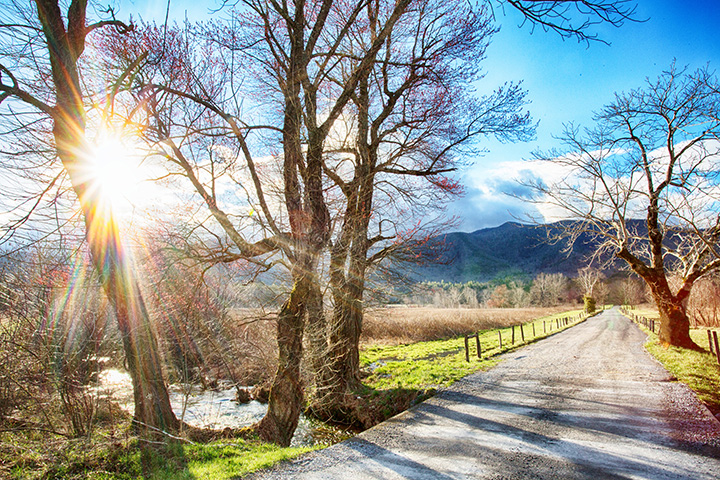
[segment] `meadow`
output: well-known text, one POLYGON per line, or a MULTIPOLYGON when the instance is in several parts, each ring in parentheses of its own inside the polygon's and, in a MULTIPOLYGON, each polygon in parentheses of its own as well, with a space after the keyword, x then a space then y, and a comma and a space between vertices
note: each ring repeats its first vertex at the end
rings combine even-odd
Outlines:
POLYGON ((446 339, 465 335, 488 329, 507 327, 550 315, 576 309, 576 305, 562 305, 551 307, 507 308, 448 308, 400 306, 385 307, 368 309, 365 316, 361 341, 362 346, 377 345, 392 345, 446 339))

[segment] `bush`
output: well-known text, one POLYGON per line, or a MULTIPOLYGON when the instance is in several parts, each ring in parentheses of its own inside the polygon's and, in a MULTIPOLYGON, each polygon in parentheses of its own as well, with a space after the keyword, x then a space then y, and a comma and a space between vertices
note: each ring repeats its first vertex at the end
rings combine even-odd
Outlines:
POLYGON ((595 313, 596 309, 596 302, 594 298, 590 296, 585 296, 583 297, 584 303, 584 311, 589 314, 595 313))

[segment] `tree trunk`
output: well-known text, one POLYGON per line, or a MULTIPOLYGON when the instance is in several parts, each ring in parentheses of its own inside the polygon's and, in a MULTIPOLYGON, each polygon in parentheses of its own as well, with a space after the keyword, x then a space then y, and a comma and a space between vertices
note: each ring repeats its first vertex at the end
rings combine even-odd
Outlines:
POLYGON ((686 310, 685 302, 673 295, 667 282, 664 273, 658 274, 652 271, 644 277, 650 288, 660 315, 660 320, 659 339, 663 344, 698 350, 700 348, 691 338, 689 334, 690 325, 686 310))
POLYGON ((152 328, 149 317, 142 299, 139 295, 133 295, 129 302, 124 298, 118 299, 115 309, 126 355, 128 369, 132 379, 135 408, 133 421, 136 428, 149 433, 176 432, 180 429, 180 423, 172 409, 166 384, 162 374, 162 365, 155 333, 152 328))
POLYGON ((306 299, 313 286, 313 278, 305 271, 295 272, 293 288, 288 299, 283 306, 278 316, 277 339, 279 353, 278 360, 278 368, 271 388, 267 414, 255 427, 262 440, 276 443, 282 446, 288 446, 291 440, 298 423, 303 401, 303 391, 300 379, 300 368, 302 359, 304 322, 306 311, 306 299))
POLYGON ((344 221, 340 237, 333 250, 331 259, 330 280, 335 302, 329 343, 329 360, 331 364, 324 386, 328 394, 324 403, 329 412, 343 409, 343 396, 361 388, 359 353, 359 344, 364 313, 363 300, 369 243, 367 238, 372 209, 375 176, 374 171, 377 158, 368 142, 370 131, 368 76, 362 76, 358 82, 358 92, 356 102, 358 108, 357 159, 353 180, 346 193, 347 203, 344 221))
POLYGON ((161 357, 155 332, 138 284, 133 277, 127 256, 122 247, 117 226, 110 210, 101 208, 101 199, 94 195, 87 185, 75 183, 74 172, 70 167, 72 185, 80 200, 85 219, 86 235, 95 269, 99 272, 104 291, 113 308, 122 338, 128 369, 132 379, 135 407, 133 423, 137 429, 150 433, 177 432, 181 425, 172 409, 166 384, 163 377, 161 357))
POLYGON ((685 348, 698 350, 699 346, 692 340, 689 334, 690 324, 685 305, 671 296, 669 297, 659 297, 654 294, 654 297, 660 316, 659 340, 664 344, 685 348))
POLYGON ((323 396, 326 389, 326 380, 330 378, 329 349, 328 323, 325 317, 322 294, 319 288, 315 288, 310 294, 308 298, 308 312, 306 329, 308 340, 309 352, 308 352, 311 371, 315 388, 314 397, 319 398, 323 396))
POLYGON ((333 327, 330 342, 331 347, 329 357, 332 363, 333 382, 334 390, 339 393, 354 391, 361 387, 359 353, 359 344, 364 313, 363 297, 364 291, 364 267, 365 255, 361 258, 355 258, 351 257, 348 278, 343 289, 340 302, 336 303, 332 323, 333 327))

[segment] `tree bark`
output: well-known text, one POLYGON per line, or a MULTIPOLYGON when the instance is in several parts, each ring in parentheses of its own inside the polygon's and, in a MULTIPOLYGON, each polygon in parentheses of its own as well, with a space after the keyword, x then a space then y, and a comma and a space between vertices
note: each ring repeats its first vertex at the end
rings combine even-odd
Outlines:
POLYGON ((650 287, 652 294, 660 315, 659 339, 663 344, 692 349, 699 350, 700 348, 691 338, 689 334, 690 324, 687 314, 686 307, 686 302, 674 295, 673 295, 667 282, 664 273, 660 274, 653 272, 647 272, 645 280, 650 287))
POLYGON ((288 299, 282 307, 278 316, 277 335, 277 341, 279 353, 278 360, 278 368, 271 388, 267 413, 255 428, 263 441, 274 442, 282 446, 288 446, 298 424, 303 402, 303 390, 300 379, 300 371, 303 349, 302 343, 306 310, 306 299, 311 288, 312 279, 306 270, 296 270, 293 275, 294 279, 293 288, 288 299))
POLYGON ((368 144, 369 124, 369 109, 368 80, 365 75, 359 80, 356 104, 359 110, 356 163, 353 181, 345 187, 347 201, 342 228, 338 239, 331 252, 330 281, 334 303, 333 315, 330 326, 327 360, 329 365, 316 380, 316 397, 313 408, 319 417, 342 422, 353 421, 346 415, 343 397, 356 391, 361 387, 359 352, 359 344, 364 313, 363 301, 369 244, 367 237, 372 208, 375 177, 374 172, 376 156, 368 144))

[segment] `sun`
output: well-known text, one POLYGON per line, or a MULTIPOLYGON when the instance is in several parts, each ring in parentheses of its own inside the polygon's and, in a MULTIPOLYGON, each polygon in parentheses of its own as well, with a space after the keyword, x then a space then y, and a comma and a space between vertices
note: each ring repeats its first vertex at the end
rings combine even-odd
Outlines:
POLYGON ((133 148, 129 147, 119 138, 112 136, 106 136, 95 141, 91 147, 91 153, 88 160, 88 179, 95 195, 99 201, 116 212, 130 208, 137 199, 136 194, 142 182, 140 165, 137 154, 133 148))

